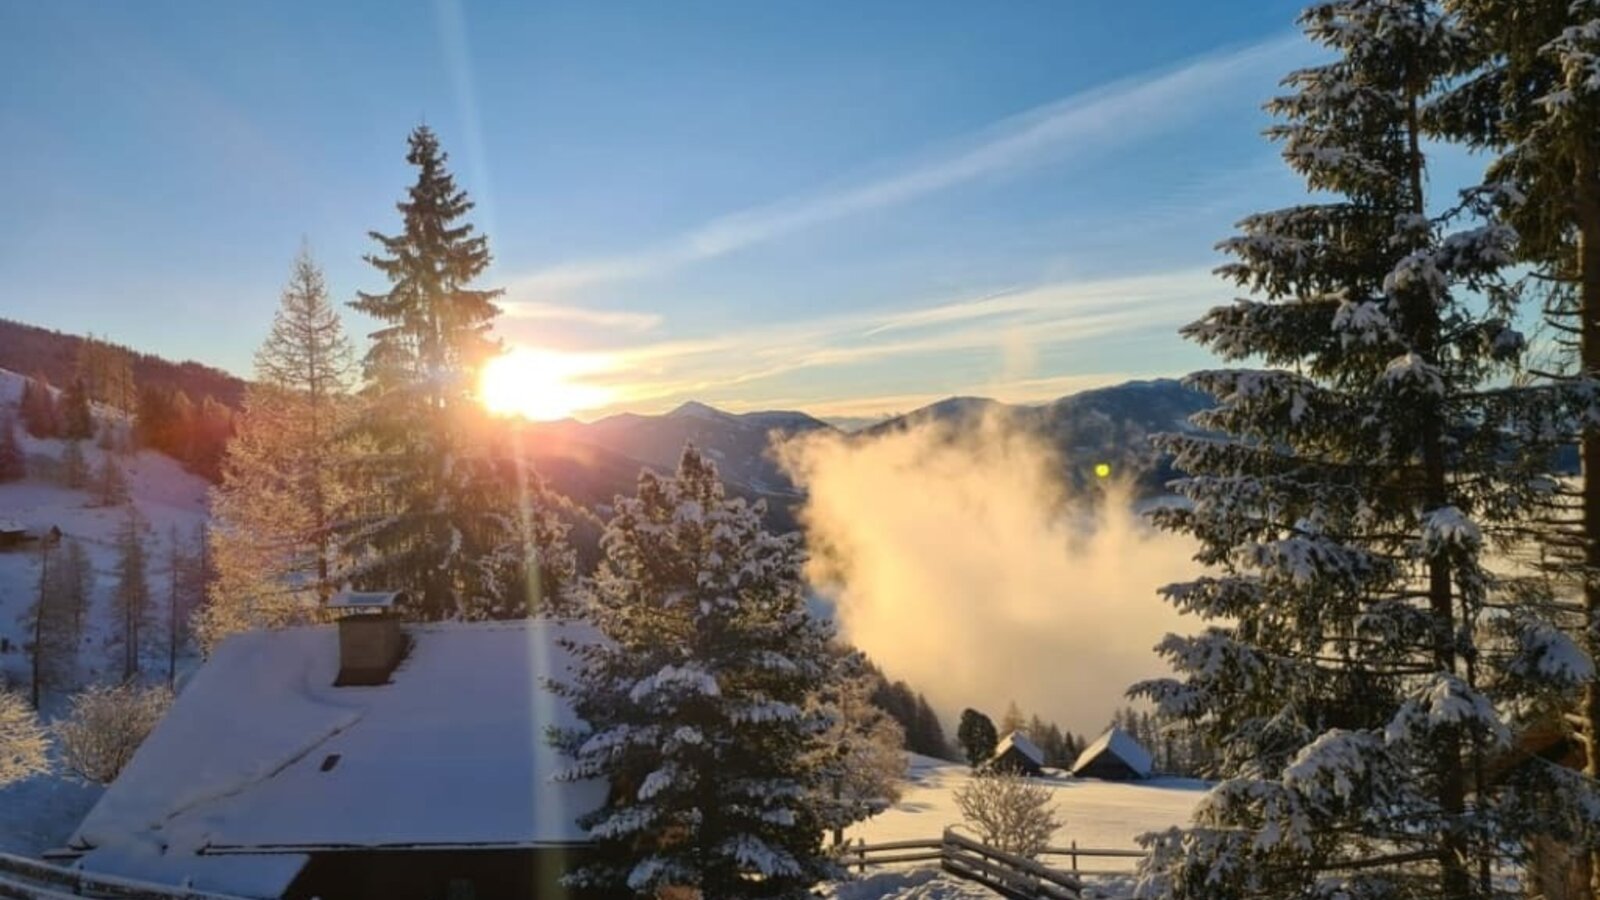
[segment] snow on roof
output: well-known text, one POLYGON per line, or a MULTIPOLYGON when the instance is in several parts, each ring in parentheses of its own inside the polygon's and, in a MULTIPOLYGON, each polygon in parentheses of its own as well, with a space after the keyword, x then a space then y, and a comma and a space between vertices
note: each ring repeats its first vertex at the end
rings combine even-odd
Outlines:
POLYGON ((368 608, 392 609, 404 594, 399 591, 379 591, 363 592, 348 590, 342 590, 330 597, 326 605, 331 609, 345 609, 368 608))
POLYGON ((1013 747, 1031 760, 1037 765, 1044 765, 1044 753, 1026 735, 1019 731, 1013 731, 1005 736, 997 745, 994 756, 997 760, 1013 747))
POLYGON ((0 517, 0 533, 26 532, 25 526, 13 519, 0 517))
POLYGON ((131 848, 166 858, 237 851, 294 853, 323 848, 369 848, 441 845, 545 846, 584 841, 574 817, 600 805, 605 787, 598 781, 555 783, 550 776, 565 767, 565 758, 545 740, 548 727, 576 724, 569 707, 544 686, 546 678, 566 676, 571 660, 557 639, 594 640, 594 632, 577 624, 534 621, 408 626, 413 648, 386 686, 334 688, 339 665, 337 627, 321 626, 242 634, 227 640, 193 678, 164 719, 78 828, 70 846, 94 849, 83 858, 84 867, 119 873, 133 868, 131 848))
POLYGON ((1151 774, 1153 761, 1148 751, 1139 744, 1131 735, 1119 728, 1113 726, 1104 733, 1081 752, 1072 768, 1074 772, 1085 766, 1102 753, 1108 750, 1142 777, 1147 777, 1151 774))

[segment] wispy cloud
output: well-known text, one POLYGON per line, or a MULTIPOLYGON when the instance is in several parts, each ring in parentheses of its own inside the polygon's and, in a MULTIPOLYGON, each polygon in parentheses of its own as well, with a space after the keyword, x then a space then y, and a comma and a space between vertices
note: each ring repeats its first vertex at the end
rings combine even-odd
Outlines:
MULTIPOLYGON (((1144 276, 1057 283, 901 308, 801 319, 744 329, 623 346, 606 351, 607 369, 592 378, 615 388, 619 400, 612 408, 648 411, 693 398, 738 407, 786 405, 838 414, 867 415, 883 411, 900 411, 952 393, 980 393, 1013 402, 1045 400, 1081 387, 1123 379, 1126 373, 1034 373, 1030 362, 1042 351, 1122 335, 1171 332, 1218 300, 1223 289, 1206 269, 1191 269, 1144 276), (870 373, 924 359, 938 363, 973 351, 992 351, 997 364, 991 376, 977 381, 946 381, 939 365, 929 366, 929 392, 885 396, 870 373), (777 379, 803 370, 819 376, 799 394, 791 394, 796 385, 777 379)), ((515 321, 503 330, 516 342, 515 321)))
POLYGON ((517 320, 566 322, 605 328, 621 329, 631 332, 648 332, 661 324, 662 316, 653 313, 593 309, 580 306, 531 301, 507 301, 500 305, 506 318, 517 320))
POLYGON ((554 266, 511 281, 511 296, 545 297, 596 284, 655 276, 816 226, 908 202, 984 177, 1000 176, 1033 165, 1089 151, 1125 144, 1172 128, 1224 103, 1259 101, 1259 96, 1241 97, 1236 89, 1279 73, 1307 56, 1307 44, 1297 35, 1287 35, 1228 52, 1203 57, 1167 71, 1124 80, 1067 97, 1000 122, 878 179, 814 196, 785 201, 723 216, 676 238, 637 251, 554 266))

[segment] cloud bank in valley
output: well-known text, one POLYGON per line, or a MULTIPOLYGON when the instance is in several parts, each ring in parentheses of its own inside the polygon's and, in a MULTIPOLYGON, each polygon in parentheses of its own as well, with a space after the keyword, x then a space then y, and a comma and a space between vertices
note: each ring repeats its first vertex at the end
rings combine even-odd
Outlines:
POLYGON ((952 714, 970 705, 998 718, 1010 700, 1077 732, 1103 728, 1130 683, 1166 671, 1150 648, 1166 633, 1194 628, 1156 595, 1157 587, 1193 576, 1192 541, 1146 527, 1123 490, 1112 486, 1104 503, 1092 505, 1067 494, 1061 461, 1049 443, 993 414, 976 427, 953 429, 934 422, 886 435, 853 438, 830 434, 801 437, 779 447, 780 461, 809 495, 802 516, 812 554, 809 576, 835 602, 841 635, 875 660, 891 678, 903 678, 927 695, 952 731, 952 714))

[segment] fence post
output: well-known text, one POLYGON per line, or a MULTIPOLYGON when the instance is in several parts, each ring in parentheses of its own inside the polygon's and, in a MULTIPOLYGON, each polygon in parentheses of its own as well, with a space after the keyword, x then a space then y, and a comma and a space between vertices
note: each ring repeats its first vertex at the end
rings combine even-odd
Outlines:
POLYGON ((1072 855, 1071 853, 1072 869, 1075 875, 1079 872, 1077 848, 1077 842, 1074 838, 1071 842, 1072 855))

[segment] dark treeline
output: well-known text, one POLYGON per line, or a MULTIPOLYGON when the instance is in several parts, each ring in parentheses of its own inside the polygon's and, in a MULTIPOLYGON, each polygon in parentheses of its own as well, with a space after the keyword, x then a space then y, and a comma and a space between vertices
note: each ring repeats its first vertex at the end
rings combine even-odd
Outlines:
MULTIPOLYGON (((41 373, 58 387, 64 387, 78 374, 83 345, 90 339, 0 318, 0 368, 23 374, 41 373)), ((206 396, 231 409, 238 409, 243 396, 245 381, 228 373, 193 361, 173 362, 160 357, 111 344, 128 356, 134 381, 137 385, 158 387, 173 391, 181 390, 197 403, 206 396)))
POLYGON ((873 704, 884 711, 902 727, 905 735, 905 747, 910 752, 941 759, 953 759, 957 758, 938 717, 925 697, 902 680, 890 681, 878 667, 869 660, 863 665, 866 672, 877 684, 871 696, 873 704))

